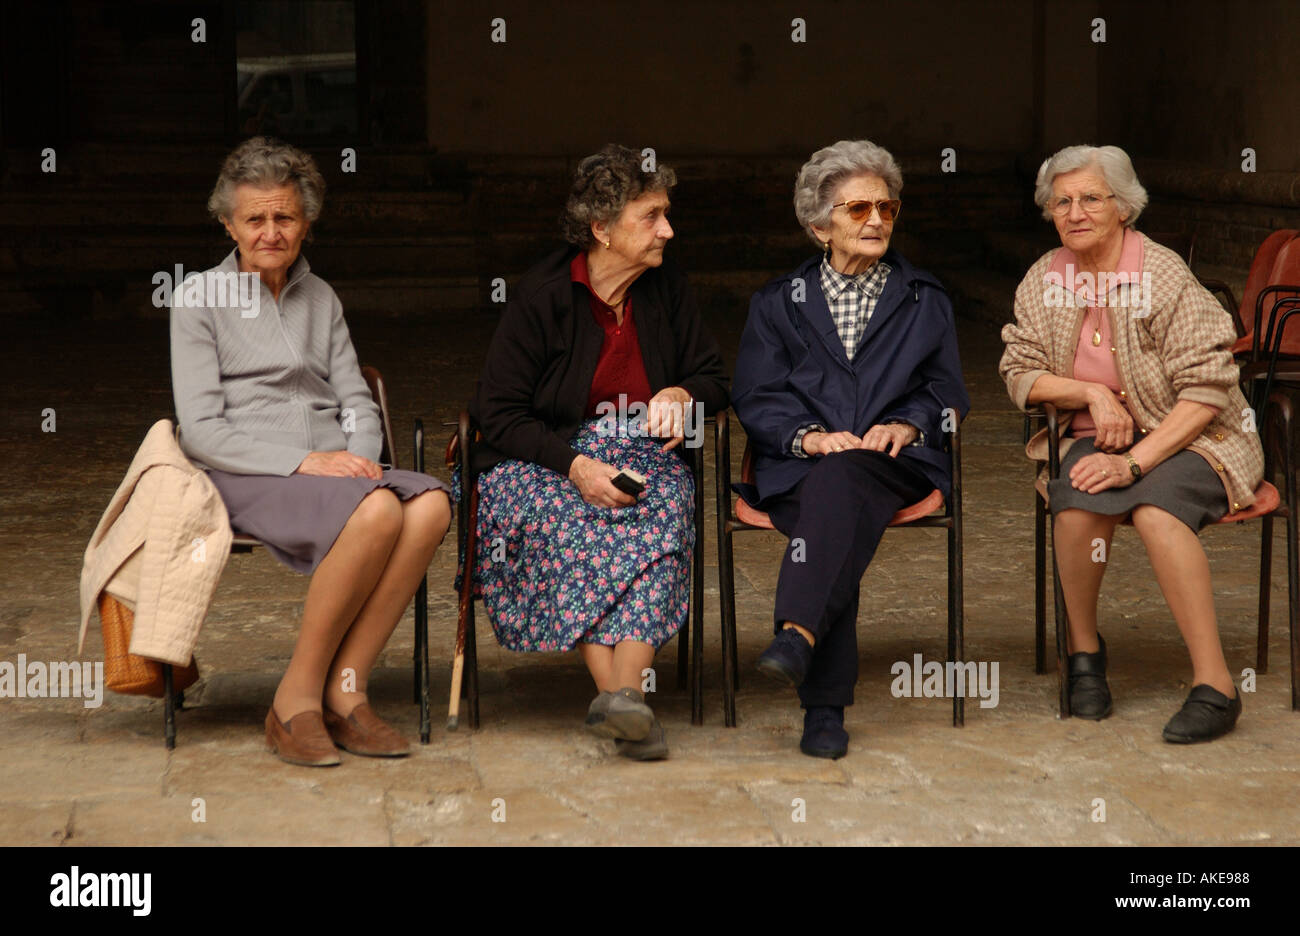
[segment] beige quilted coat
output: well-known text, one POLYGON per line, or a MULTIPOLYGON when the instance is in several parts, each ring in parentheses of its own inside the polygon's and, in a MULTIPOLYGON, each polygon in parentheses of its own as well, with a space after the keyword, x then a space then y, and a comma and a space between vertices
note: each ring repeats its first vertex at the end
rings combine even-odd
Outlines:
POLYGON ((78 653, 84 643, 90 617, 104 589, 135 609, 130 653, 176 665, 188 664, 217 584, 229 555, 232 535, 225 506, 207 474, 190 463, 177 444, 172 422, 162 419, 151 427, 98 525, 86 549, 80 585, 81 615, 78 653))
MULTIPOLYGON (((1151 273, 1150 292, 1144 302, 1129 304, 1127 288, 1121 288, 1104 311, 1110 317, 1123 398, 1136 426, 1149 432, 1160 423, 1180 400, 1193 400, 1220 408, 1217 416, 1187 448, 1205 458, 1223 481, 1232 514, 1250 505, 1263 474, 1263 452, 1258 432, 1238 385, 1239 371, 1230 349, 1237 336, 1231 317, 1199 282, 1176 253, 1143 236, 1143 273, 1151 273)), ((1054 249, 1034 263, 1016 290, 1015 321, 1004 326, 1001 334, 1006 346, 998 369, 1014 402, 1024 410, 1032 383, 1045 374, 1072 378, 1074 357, 1087 308, 1052 305, 1043 283, 1056 255, 1054 249)), ((1046 429, 1030 440, 1026 453, 1038 462, 1047 460, 1046 429)), ((1059 428, 1063 436, 1074 414, 1063 410, 1059 428)), ((1062 437, 1062 455, 1074 440, 1062 437)))

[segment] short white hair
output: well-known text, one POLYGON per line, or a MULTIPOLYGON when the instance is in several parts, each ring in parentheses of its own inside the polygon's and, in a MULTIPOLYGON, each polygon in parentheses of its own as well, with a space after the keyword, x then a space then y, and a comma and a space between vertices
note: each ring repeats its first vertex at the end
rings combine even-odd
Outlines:
POLYGON ((314 223, 321 214, 326 184, 314 160, 304 151, 272 137, 258 136, 244 141, 226 157, 208 202, 209 213, 217 220, 231 220, 236 206, 235 191, 240 184, 247 184, 261 189, 293 185, 300 195, 304 216, 309 223, 314 223))
POLYGON ((815 152, 799 171, 793 196, 796 217, 810 239, 822 249, 826 246, 813 230, 813 226, 829 228, 834 195, 842 183, 855 176, 867 174, 878 176, 884 181, 891 199, 899 198, 903 184, 902 174, 894 158, 887 150, 868 140, 843 140, 815 152))
POLYGON ((1052 220, 1049 204, 1055 177, 1079 169, 1093 169, 1100 174, 1115 196, 1117 205, 1126 227, 1132 227, 1148 202, 1148 194, 1138 179, 1129 156, 1124 150, 1116 146, 1075 145, 1061 149, 1044 161, 1038 170, 1035 188, 1035 202, 1042 210, 1043 218, 1052 220))

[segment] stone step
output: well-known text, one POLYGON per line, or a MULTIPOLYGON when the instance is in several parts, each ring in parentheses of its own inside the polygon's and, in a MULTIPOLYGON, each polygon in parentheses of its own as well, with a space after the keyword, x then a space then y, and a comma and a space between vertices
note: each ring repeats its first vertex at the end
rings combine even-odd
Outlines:
MULTIPOLYGON (((503 306, 492 301, 493 284, 486 277, 450 274, 442 276, 332 276, 327 278, 349 316, 356 314, 391 316, 417 316, 452 313, 499 314, 503 306)), ((0 277, 0 318, 49 317, 53 312, 71 317, 168 319, 167 306, 153 304, 153 287, 142 276, 121 289, 87 280, 43 287, 17 284, 0 277)), ((788 271, 789 267, 748 270, 725 270, 691 273, 690 280, 699 304, 708 319, 725 312, 747 309, 752 293, 769 280, 788 271)))
MULTIPOLYGON (((143 143, 129 145, 100 143, 58 146, 58 173, 54 177, 41 171, 41 147, 7 147, 0 151, 0 199, 11 193, 33 192, 47 194, 56 179, 59 191, 81 188, 95 191, 160 192, 202 203, 211 189, 229 147, 222 142, 204 140, 185 147, 143 143)), ((468 194, 471 187, 463 158, 444 155, 423 146, 355 146, 355 173, 343 173, 341 147, 306 147, 315 159, 331 191, 415 191, 438 190, 468 194)))
POLYGON ((1021 277, 1010 276, 984 267, 952 267, 945 270, 944 282, 955 307, 964 318, 999 327, 1013 319, 1014 294, 1021 277))
POLYGON ((1032 265, 1047 251, 1060 246, 1060 241, 1053 228, 1046 221, 1039 227, 1013 228, 989 231, 983 236, 984 261, 988 268, 1016 278, 1017 282, 1032 265))
MULTIPOLYGON (((74 236, 78 231, 98 226, 126 233, 121 220, 125 212, 130 212, 132 230, 170 228, 182 231, 215 228, 216 224, 206 213, 207 191, 195 192, 192 199, 156 190, 130 193, 95 191, 52 192, 48 190, 0 194, 0 243, 10 242, 18 231, 31 231, 33 219, 38 219, 41 231, 56 231, 62 236, 74 236)), ((318 223, 318 231, 329 227, 402 230, 423 228, 469 230, 471 221, 464 196, 457 193, 433 191, 327 191, 324 211, 318 223)))

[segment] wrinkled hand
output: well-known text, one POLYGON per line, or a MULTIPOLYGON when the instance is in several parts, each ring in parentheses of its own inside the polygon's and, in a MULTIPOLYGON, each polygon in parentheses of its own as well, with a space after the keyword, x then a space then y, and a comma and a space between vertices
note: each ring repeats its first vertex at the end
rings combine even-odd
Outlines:
POLYGON ((1081 459, 1072 467, 1069 476, 1073 488, 1092 494, 1112 488, 1122 488, 1132 485, 1134 479, 1126 458, 1115 454, 1095 453, 1081 459))
POLYGON ((831 432, 809 431, 803 437, 801 443, 804 453, 810 455, 823 455, 862 447, 862 439, 850 432, 831 432))
POLYGON ((919 432, 913 425, 902 423, 880 424, 871 427, 862 439, 861 448, 877 451, 887 451, 891 457, 896 457, 902 449, 918 438, 919 432))
POLYGON ((578 455, 570 465, 569 478, 579 490, 584 500, 592 505, 611 508, 631 506, 637 502, 636 498, 619 490, 611 483, 611 479, 618 475, 620 469, 583 455, 578 455))
POLYGON ((1089 405, 1089 411, 1098 431, 1093 445, 1100 452, 1112 452, 1124 450, 1132 445, 1134 428, 1133 420, 1126 408, 1120 400, 1109 388, 1095 383, 1089 405))
POLYGON ((666 452, 684 442, 684 424, 686 409, 691 403, 691 395, 681 387, 667 387, 655 395, 649 402, 648 430, 651 437, 670 439, 660 450, 666 452))
POLYGON ((296 474, 330 477, 364 477, 374 480, 380 480, 383 470, 380 465, 361 456, 343 450, 333 451, 311 452, 295 470, 296 474))

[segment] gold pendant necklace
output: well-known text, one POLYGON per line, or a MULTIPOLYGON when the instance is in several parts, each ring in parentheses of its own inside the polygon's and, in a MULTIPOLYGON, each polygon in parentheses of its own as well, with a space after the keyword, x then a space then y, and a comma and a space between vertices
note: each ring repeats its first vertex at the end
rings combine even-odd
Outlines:
POLYGON ((1094 333, 1092 337, 1092 345, 1096 347, 1100 346, 1102 338, 1100 329, 1101 319, 1101 311, 1098 307, 1096 321, 1094 327, 1094 333))

